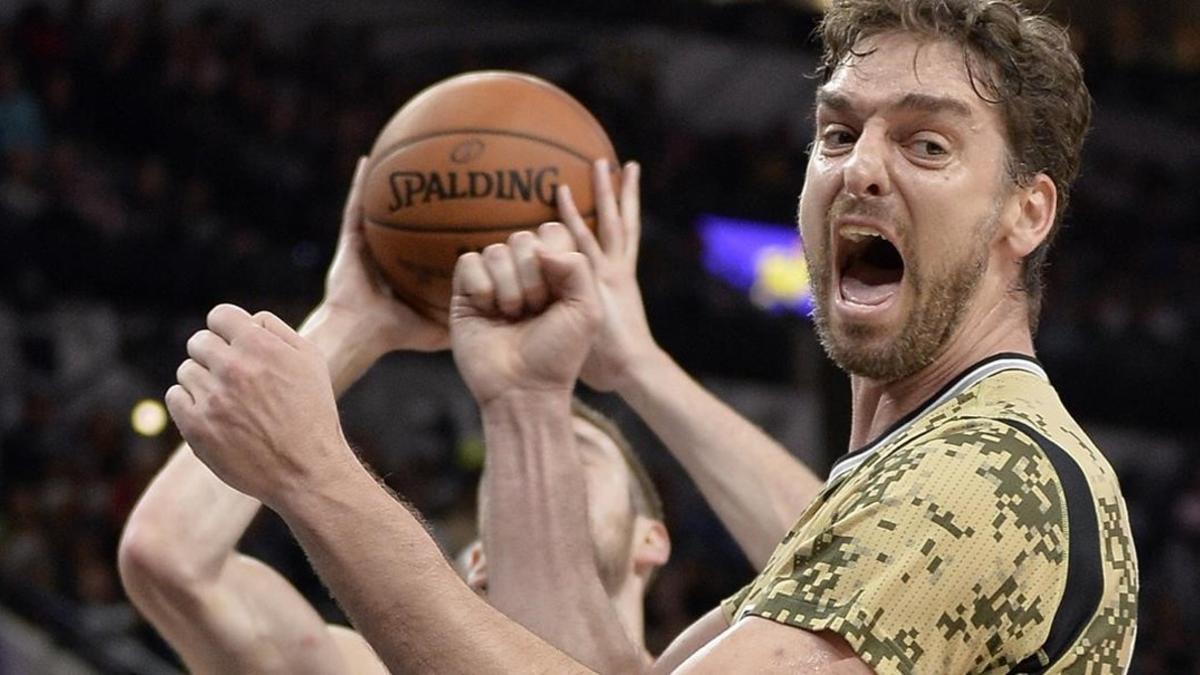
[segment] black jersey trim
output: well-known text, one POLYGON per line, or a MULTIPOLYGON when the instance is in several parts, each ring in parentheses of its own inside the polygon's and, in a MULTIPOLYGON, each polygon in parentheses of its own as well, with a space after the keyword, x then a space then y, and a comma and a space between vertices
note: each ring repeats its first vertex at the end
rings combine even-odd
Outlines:
POLYGON ((1019 673, 1043 673, 1063 657, 1085 629, 1100 606, 1103 594, 1103 574, 1100 538, 1093 494, 1082 469, 1064 449, 1027 424, 1012 419, 996 419, 1023 433, 1038 444, 1055 469, 1066 500, 1068 527, 1068 567, 1066 584, 1062 599, 1055 613, 1047 639, 1039 650, 1022 661, 1010 672, 1019 673), (1045 666, 1038 660, 1038 653, 1043 653, 1049 658, 1045 666))
POLYGON ((920 416, 926 413, 938 400, 977 372, 992 363, 1003 360, 1021 360, 1035 365, 1044 372, 1042 365, 1038 360, 1028 355, 1012 352, 1002 352, 988 357, 967 368, 912 410, 864 445, 848 453, 837 460, 831 468, 830 476, 838 476, 839 466, 855 459, 875 449, 884 440, 900 429, 910 424, 920 416))

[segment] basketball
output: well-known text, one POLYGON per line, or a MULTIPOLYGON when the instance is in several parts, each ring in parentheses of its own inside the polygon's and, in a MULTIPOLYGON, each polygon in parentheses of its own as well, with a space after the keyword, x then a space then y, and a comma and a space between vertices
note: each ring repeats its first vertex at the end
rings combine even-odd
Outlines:
POLYGON ((514 72, 482 71, 459 75, 432 85, 407 102, 382 129, 370 152, 363 198, 366 239, 372 254, 397 296, 422 314, 443 322, 447 321, 453 270, 458 256, 505 240, 515 231, 533 229, 545 222, 560 220, 555 199, 557 185, 569 184, 575 204, 591 229, 596 227, 591 167, 595 159, 609 159, 615 186, 619 167, 612 145, 600 124, 582 105, 558 87, 535 77, 514 72))

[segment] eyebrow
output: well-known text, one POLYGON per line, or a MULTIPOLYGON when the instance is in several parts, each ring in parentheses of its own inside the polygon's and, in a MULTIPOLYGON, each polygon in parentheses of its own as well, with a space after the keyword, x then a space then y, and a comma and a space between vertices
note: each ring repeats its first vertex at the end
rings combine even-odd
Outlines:
MULTIPOLYGON (((904 110, 935 114, 940 113, 948 113, 958 117, 967 118, 973 117, 973 111, 967 104, 956 98, 917 93, 907 93, 898 100, 885 104, 884 108, 888 110, 904 110)), ((848 113, 855 111, 855 106, 851 99, 843 94, 820 87, 816 95, 816 104, 818 108, 825 107, 837 112, 848 113)))

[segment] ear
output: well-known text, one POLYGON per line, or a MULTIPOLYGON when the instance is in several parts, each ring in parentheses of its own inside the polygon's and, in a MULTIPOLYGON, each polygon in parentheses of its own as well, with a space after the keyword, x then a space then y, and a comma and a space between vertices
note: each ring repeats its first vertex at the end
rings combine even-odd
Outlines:
POLYGON ((483 551, 483 545, 481 540, 477 539, 468 547, 466 554, 467 570, 474 571, 486 565, 486 558, 483 551))
POLYGON ((1014 259, 1021 260, 1030 254, 1046 239, 1054 223, 1057 204, 1057 189, 1052 179, 1044 173, 1038 173, 1029 186, 1017 186, 1011 198, 1016 201, 1012 206, 1015 212, 1002 238, 1002 242, 1014 259))
POLYGON ((669 558, 671 549, 671 544, 665 525, 660 521, 647 518, 639 515, 636 520, 635 526, 636 536, 632 552, 633 569, 635 574, 644 579, 648 578, 655 569, 665 564, 669 558))
POLYGON ((481 541, 477 539, 459 554, 456 560, 456 567, 467 585, 478 593, 482 592, 486 587, 486 559, 481 541))

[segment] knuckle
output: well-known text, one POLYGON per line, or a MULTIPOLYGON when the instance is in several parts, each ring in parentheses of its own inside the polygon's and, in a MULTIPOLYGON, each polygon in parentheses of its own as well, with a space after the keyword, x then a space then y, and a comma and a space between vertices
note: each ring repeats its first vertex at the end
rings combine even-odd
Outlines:
POLYGON ((493 243, 483 249, 482 254, 485 260, 492 261, 501 259, 507 254, 508 248, 505 244, 499 243, 493 243))
POLYGON ((236 385, 251 379, 252 374, 250 367, 244 359, 231 359, 225 366, 223 375, 223 379, 232 384, 236 385))
POLYGON ((522 230, 512 233, 508 238, 508 245, 511 247, 530 247, 535 241, 535 235, 531 232, 527 230, 522 230))
POLYGON ((202 403, 202 407, 206 416, 213 417, 220 417, 226 412, 231 409, 231 401, 229 396, 226 392, 218 391, 205 399, 202 403))
POLYGON ((209 311, 206 318, 206 322, 210 325, 215 321, 219 321, 221 317, 228 313, 230 310, 230 305, 223 303, 215 306, 209 311))
POLYGON ((516 315, 522 312, 524 308, 524 301, 520 298, 511 298, 506 297, 498 299, 497 304, 501 311, 509 315, 516 315))

